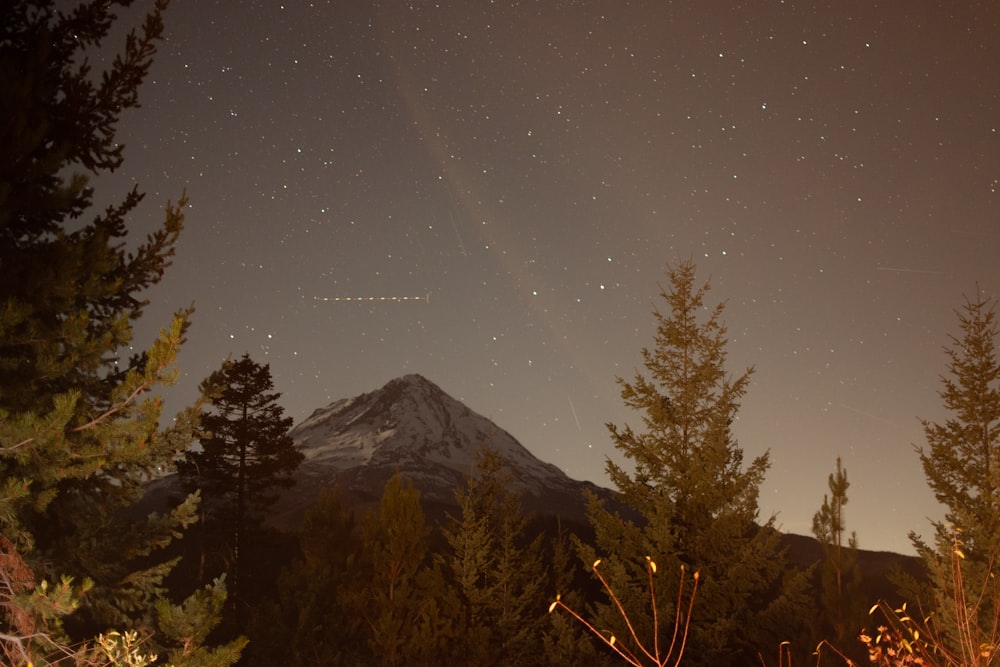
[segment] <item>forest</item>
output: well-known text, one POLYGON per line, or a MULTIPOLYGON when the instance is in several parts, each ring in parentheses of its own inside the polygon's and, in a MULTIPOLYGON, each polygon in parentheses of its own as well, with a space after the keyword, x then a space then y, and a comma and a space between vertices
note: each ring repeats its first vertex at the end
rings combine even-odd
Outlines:
POLYGON ((17 0, 0 9, 0 415, 0 646, 9 665, 172 665, 179 667, 242 665, 702 665, 993 665, 1000 632, 1000 587, 993 568, 1000 551, 1000 381, 994 301, 977 294, 960 303, 939 389, 948 420, 923 422, 926 441, 918 452, 929 487, 946 509, 928 542, 911 533, 920 567, 889 573, 896 595, 872 600, 859 563, 859 545, 846 520, 849 472, 836 460, 812 525, 822 556, 813 564, 792 563, 773 517, 761 516, 758 492, 771 463, 768 452, 747 461, 731 430, 754 369, 727 368, 724 302, 714 303, 691 260, 668 267, 642 372, 618 380, 622 399, 642 427, 608 425, 610 442, 629 465, 606 464, 617 503, 586 497, 588 525, 565 526, 526 513, 509 485, 498 453, 484 446, 474 473, 455 492, 455 512, 429 517, 413 484, 399 474, 386 485, 376 508, 358 514, 331 488, 309 509, 295 534, 264 527, 267 513, 301 462, 268 367, 245 355, 206 372, 198 400, 169 420, 159 392, 178 379, 177 358, 195 311, 181 307, 148 349, 128 357, 134 323, 144 314, 144 292, 165 278, 184 227, 185 195, 165 204, 162 226, 138 242, 129 232, 129 217, 145 196, 135 187, 120 203, 95 211, 92 178, 127 166, 114 132, 120 115, 139 106, 139 91, 163 37, 166 0, 157 0, 106 71, 93 72, 84 55, 114 30, 114 2, 85 2, 67 14, 55 14, 50 2, 17 0), (163 511, 146 511, 146 485, 174 471, 183 491, 163 511))

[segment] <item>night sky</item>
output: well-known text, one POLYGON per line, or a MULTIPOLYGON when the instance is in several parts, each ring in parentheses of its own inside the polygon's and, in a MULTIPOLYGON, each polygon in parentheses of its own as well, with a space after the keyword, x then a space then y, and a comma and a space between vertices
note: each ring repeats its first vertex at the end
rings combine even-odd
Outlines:
MULTIPOLYGON (((808 534, 839 454, 851 480, 846 520, 864 548, 909 551, 908 530, 930 534, 926 517, 941 518, 913 448, 924 441, 918 417, 943 420, 939 379, 964 295, 997 295, 1000 283, 1000 2, 753 1, 744 3, 601 0, 386 2, 174 2, 166 15, 168 35, 140 96, 144 108, 126 114, 117 137, 127 146, 121 172, 98 181, 98 199, 120 197, 134 180, 149 194, 132 222, 137 238, 162 221, 162 206, 186 190, 191 200, 177 257, 136 330, 136 346, 145 346, 174 310, 195 302, 197 310, 168 406, 177 410, 227 355, 249 354, 270 367, 285 410, 297 422, 328 402, 370 391, 399 375, 418 372, 510 432, 532 452, 576 477, 606 484, 604 457, 615 456, 604 423, 641 424, 621 403, 615 376, 632 376, 651 341, 667 264, 693 258, 714 302, 727 300, 730 372, 757 367, 734 431, 749 458, 770 448, 773 466, 761 491, 761 509, 787 531, 808 534), (346 297, 420 297, 407 300, 345 301, 346 297)), ((151 4, 139 1, 129 20, 151 4)))

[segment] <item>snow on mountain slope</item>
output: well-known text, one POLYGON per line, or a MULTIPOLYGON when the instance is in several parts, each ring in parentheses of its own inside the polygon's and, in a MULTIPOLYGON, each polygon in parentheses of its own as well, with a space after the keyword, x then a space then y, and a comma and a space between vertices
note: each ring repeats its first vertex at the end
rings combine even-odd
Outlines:
POLYGON ((521 494, 527 509, 564 513, 572 508, 572 515, 583 516, 583 488, 598 490, 595 485, 570 479, 557 467, 536 458, 507 432, 447 394, 436 385, 420 375, 407 375, 390 381, 381 389, 352 398, 340 400, 316 411, 292 430, 291 435, 306 458, 297 475, 301 483, 311 486, 333 479, 348 492, 377 498, 386 480, 397 470, 413 481, 425 499, 450 503, 456 487, 475 471, 475 454, 484 446, 492 447, 500 453, 512 478, 512 487, 521 494))

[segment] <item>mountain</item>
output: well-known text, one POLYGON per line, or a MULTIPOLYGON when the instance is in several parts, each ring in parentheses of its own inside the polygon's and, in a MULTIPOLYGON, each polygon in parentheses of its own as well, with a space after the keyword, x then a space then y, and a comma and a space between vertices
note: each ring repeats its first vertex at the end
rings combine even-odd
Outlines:
MULTIPOLYGON (((318 409, 290 432, 305 459, 296 472, 296 485, 284 491, 266 523, 287 532, 298 528, 306 510, 315 502, 323 489, 337 487, 344 505, 353 508, 359 517, 378 502, 386 482, 398 470, 420 490, 424 508, 433 522, 458 511, 454 493, 475 470, 475 453, 486 444, 501 452, 511 476, 511 486, 521 494, 524 509, 550 528, 557 517, 588 542, 590 528, 586 519, 584 491, 590 491, 633 520, 641 519, 617 502, 612 491, 591 483, 571 479, 554 465, 541 461, 496 424, 473 411, 421 375, 408 375, 392 380, 380 389, 352 398, 339 400, 318 409)), ((921 578, 920 560, 912 556, 859 550, 859 560, 871 600, 896 598, 888 573, 898 569, 921 578)), ((185 495, 174 474, 150 483, 140 513, 162 512, 185 495)), ((812 537, 783 533, 782 541, 790 565, 806 568, 822 560, 820 544, 812 537)))
MULTIPOLYGON (((619 504, 612 491, 591 483, 571 479, 557 467, 538 459, 507 432, 444 392, 439 386, 419 375, 408 375, 392 380, 376 391, 337 401, 316 411, 290 432, 305 459, 297 472, 296 484, 279 505, 280 518, 274 521, 287 526, 296 524, 322 488, 337 485, 345 502, 358 508, 377 504, 385 483, 398 470, 420 490, 425 509, 432 518, 458 511, 453 494, 475 470, 475 453, 486 444, 500 451, 512 479, 511 486, 521 494, 524 510, 541 518, 558 517, 585 534, 590 531, 586 516, 584 491, 592 492, 623 514, 639 521, 633 512, 619 504)), ((891 553, 859 550, 859 562, 864 573, 867 591, 874 599, 894 599, 896 589, 890 582, 890 573, 898 569, 916 577, 922 577, 918 558, 891 553)), ((805 569, 823 559, 820 544, 810 536, 781 534, 789 563, 805 569)))
POLYGON ((296 485, 279 502, 275 524, 294 524, 322 488, 336 485, 345 499, 352 504, 366 505, 377 502, 388 479, 398 470, 419 489, 426 508, 450 509, 455 506, 454 493, 475 470, 477 452, 486 445, 500 452, 511 478, 511 487, 521 495, 524 508, 529 513, 561 517, 571 522, 585 522, 585 489, 610 500, 612 493, 591 483, 571 479, 556 466, 538 459, 507 432, 452 397, 422 375, 411 374, 390 381, 379 389, 353 398, 341 399, 317 410, 290 432, 305 459, 296 473, 296 485))

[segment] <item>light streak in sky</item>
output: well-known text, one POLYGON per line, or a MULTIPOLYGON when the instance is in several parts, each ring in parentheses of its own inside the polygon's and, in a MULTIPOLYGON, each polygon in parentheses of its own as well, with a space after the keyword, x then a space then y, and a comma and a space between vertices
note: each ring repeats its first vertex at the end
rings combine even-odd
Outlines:
POLYGON ((903 273, 925 274, 930 275, 944 275, 943 271, 917 269, 913 268, 899 267, 886 267, 878 266, 874 269, 881 271, 903 273))
POLYGON ((468 254, 465 247, 452 213, 449 210, 449 218, 458 242, 460 250, 460 254, 464 257, 468 254))
POLYGON ((582 431, 581 425, 578 418, 575 408, 570 397, 567 396, 570 408, 577 426, 578 430, 582 431))
POLYGON ((345 302, 349 301, 358 302, 375 302, 380 301, 385 302, 394 301, 392 302, 411 301, 423 301, 429 303, 429 293, 422 296, 347 296, 325 297, 315 296, 313 300, 329 302, 345 302))

